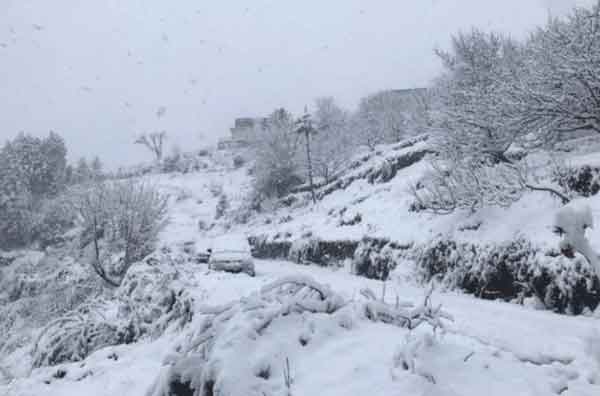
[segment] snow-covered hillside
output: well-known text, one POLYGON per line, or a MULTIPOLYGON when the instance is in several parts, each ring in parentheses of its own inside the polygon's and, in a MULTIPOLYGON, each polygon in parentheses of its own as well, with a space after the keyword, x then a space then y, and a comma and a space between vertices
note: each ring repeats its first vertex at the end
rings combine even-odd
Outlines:
MULTIPOLYGON (((422 306, 427 289, 415 279, 414 261, 399 262, 386 283, 353 275, 349 266, 321 268, 277 260, 256 260, 257 277, 214 272, 194 260, 195 254, 209 247, 213 238, 223 234, 282 236, 286 240, 317 238, 328 240, 359 240, 365 237, 385 238, 402 243, 425 243, 441 234, 449 238, 476 243, 511 241, 520 236, 549 248, 557 248, 559 239, 552 233, 553 217, 562 204, 543 192, 531 192, 510 208, 488 208, 473 214, 460 211, 444 217, 409 210, 412 202, 408 187, 422 175, 428 164, 420 158, 390 173, 389 167, 398 157, 428 149, 424 141, 408 147, 382 146, 379 152, 361 160, 342 178, 347 184, 323 193, 323 198, 314 206, 299 192, 289 205, 267 213, 255 214, 244 224, 234 222, 252 188, 247 167, 238 168, 218 166, 192 173, 142 176, 170 194, 169 223, 160 236, 157 260, 134 266, 116 296, 127 295, 129 289, 158 302, 168 290, 182 291, 181 302, 193 301, 190 314, 180 311, 172 320, 170 311, 160 311, 152 327, 161 331, 146 334, 131 344, 103 347, 79 362, 61 364, 27 371, 32 359, 25 344, 1 360, 0 393, 12 396, 46 395, 164 395, 174 378, 184 384, 193 382, 198 372, 210 372, 210 387, 229 390, 232 395, 360 395, 368 392, 374 395, 508 395, 596 395, 600 390, 600 326, 597 318, 589 316, 566 316, 511 303, 482 300, 470 295, 436 289, 430 302, 452 316, 453 321, 443 319, 443 328, 435 328, 425 323, 412 331, 400 322, 380 319, 400 306, 412 311, 422 306), (329 287, 339 304, 330 310, 294 308, 283 300, 266 300, 261 289, 283 277, 295 279, 305 275, 329 287), (180 367, 185 352, 207 325, 217 326, 202 362, 192 360, 180 367), (386 299, 377 315, 366 309, 372 296, 386 299), (167 274, 156 288, 144 277, 153 274, 167 274), (222 196, 228 197, 224 216, 215 216, 222 196), (262 331, 254 328, 265 316, 274 315, 262 331), (166 263, 160 258, 174 257, 166 263), (258 309, 256 317, 249 313, 258 309)), ((108 299, 103 312, 110 317, 123 308, 119 299, 108 299)), ((596 218, 600 213, 600 204, 593 198, 587 200, 596 218)), ((588 236, 597 249, 600 234, 593 230, 588 236)), ((15 270, 11 263, 4 271, 15 270)))
MULTIPOLYGON (((532 191, 526 192, 523 198, 508 208, 486 207, 473 213, 468 210, 458 210, 448 215, 441 216, 428 213, 410 211, 414 200, 409 188, 419 181, 429 166, 428 161, 419 160, 407 167, 400 166, 388 182, 385 173, 395 161, 427 150, 427 142, 419 142, 414 145, 398 149, 395 145, 379 147, 378 153, 344 176, 341 180, 349 180, 340 188, 334 189, 315 205, 307 205, 308 197, 291 204, 291 209, 283 208, 275 213, 256 219, 251 225, 253 234, 282 235, 291 235, 290 239, 297 239, 309 232, 315 237, 330 240, 360 239, 364 236, 387 238, 401 243, 426 242, 439 235, 448 236, 454 239, 479 242, 487 241, 498 242, 523 237, 547 247, 555 246, 558 240, 552 233, 552 224, 555 213, 563 204, 547 192, 532 191)), ((577 152, 563 155, 565 163, 571 166, 596 165, 600 160, 598 152, 582 155, 577 152)), ((594 198, 587 200, 594 217, 600 218, 600 201, 594 198)), ((600 250, 600 230, 590 230, 590 240, 600 250)), ((326 187, 320 191, 329 192, 326 187)), ((362 157, 358 155, 356 162, 362 157)))

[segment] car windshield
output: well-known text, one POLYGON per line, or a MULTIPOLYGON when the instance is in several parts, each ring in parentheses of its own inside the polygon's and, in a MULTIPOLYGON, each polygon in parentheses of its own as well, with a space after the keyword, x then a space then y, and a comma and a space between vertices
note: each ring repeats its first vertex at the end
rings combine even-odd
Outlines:
POLYGON ((250 253, 246 251, 232 250, 220 250, 218 251, 213 251, 211 254, 211 258, 226 259, 239 259, 246 258, 250 256, 250 253))

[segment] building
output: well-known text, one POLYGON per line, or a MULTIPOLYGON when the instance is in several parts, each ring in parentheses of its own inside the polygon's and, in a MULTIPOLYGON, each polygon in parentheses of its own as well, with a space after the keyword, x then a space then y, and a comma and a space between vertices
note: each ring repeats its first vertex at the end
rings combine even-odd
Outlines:
POLYGON ((244 140, 250 142, 256 139, 256 134, 261 131, 265 129, 267 118, 237 118, 235 121, 235 126, 230 129, 231 135, 232 140, 244 140))
POLYGON ((248 147, 254 141, 258 138, 258 134, 266 128, 267 119, 262 117, 256 118, 245 117, 235 119, 234 127, 230 129, 231 137, 226 139, 221 139, 218 144, 218 149, 231 149, 248 147))

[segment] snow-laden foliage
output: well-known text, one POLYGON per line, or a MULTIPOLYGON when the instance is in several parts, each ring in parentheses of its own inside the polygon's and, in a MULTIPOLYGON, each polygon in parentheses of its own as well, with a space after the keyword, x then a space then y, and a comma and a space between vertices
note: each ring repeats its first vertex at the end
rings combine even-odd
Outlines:
POLYGON ((95 351, 106 346, 124 344, 135 342, 143 336, 158 337, 169 327, 181 328, 193 318, 193 299, 185 290, 183 283, 179 280, 181 276, 177 268, 185 259, 167 251, 155 253, 144 261, 136 263, 130 268, 114 296, 109 299, 96 298, 91 302, 77 305, 71 310, 57 317, 45 326, 39 333, 33 347, 32 354, 34 367, 53 365, 65 362, 82 360, 95 351))
POLYGON ((45 199, 54 197, 64 189, 66 161, 66 149, 63 139, 58 135, 52 132, 46 138, 42 139, 23 134, 6 143, 0 151, 0 236, 0 248, 23 246, 33 241, 35 236, 36 214, 45 199))
POLYGON ((427 369, 427 365, 421 362, 422 356, 432 349, 439 341, 434 334, 428 333, 409 333, 396 351, 394 356, 392 374, 396 378, 398 372, 407 371, 413 374, 419 375, 435 385, 436 382, 435 378, 427 369))
POLYGON ((488 157, 504 161, 505 154, 512 144, 517 142, 522 143, 528 131, 511 123, 512 114, 505 110, 501 88, 506 81, 518 77, 523 58, 521 45, 509 37, 474 29, 466 33, 460 33, 452 37, 452 47, 450 51, 437 51, 444 67, 444 72, 434 88, 436 99, 433 106, 432 129, 439 132, 439 147, 442 154, 446 150, 456 151, 461 154, 483 158, 488 157))
POLYGON ((558 197, 566 204, 570 198, 557 189, 546 186, 539 186, 530 179, 521 162, 510 157, 510 149, 547 149, 579 130, 600 132, 598 113, 600 90, 598 59, 600 52, 598 42, 600 19, 598 12, 600 4, 593 7, 574 9, 566 19, 550 19, 546 26, 539 28, 527 41, 519 42, 503 35, 476 30, 454 36, 451 51, 437 51, 445 69, 433 88, 435 100, 431 110, 431 133, 436 136, 434 147, 439 155, 433 162, 431 173, 412 190, 417 202, 414 209, 428 209, 438 213, 447 213, 459 208, 474 208, 495 205, 510 206, 528 189, 546 191, 558 197))
POLYGON ((559 166, 553 173, 553 179, 566 191, 573 195, 578 195, 584 197, 588 197, 596 195, 600 190, 600 168, 585 165, 580 167, 571 167, 559 166))
POLYGON ((392 243, 388 240, 367 238, 363 238, 354 252, 352 264, 354 273, 368 278, 384 280, 388 279, 390 272, 396 267, 401 251, 396 244, 392 243))
POLYGON ((123 181, 105 181, 83 186, 75 192, 75 206, 79 215, 80 225, 83 230, 81 237, 81 246, 86 252, 91 265, 95 272, 110 285, 118 286, 131 264, 142 259, 153 250, 160 230, 164 227, 167 214, 167 198, 156 187, 146 183, 130 179, 123 181))
POLYGON ((282 240, 263 237, 251 239, 256 258, 283 258, 307 264, 332 265, 351 259, 352 270, 355 274, 369 278, 383 280, 391 278, 392 272, 400 266, 414 268, 418 282, 428 282, 434 278, 440 278, 442 284, 449 289, 459 289, 484 299, 501 299, 522 304, 530 304, 563 313, 579 314, 585 311, 595 309, 599 302, 600 281, 594 277, 594 271, 582 256, 578 256, 574 261, 560 256, 558 251, 545 249, 524 238, 504 242, 492 243, 463 242, 441 237, 425 243, 411 244, 402 244, 385 239, 365 238, 360 241, 325 241, 318 239, 282 240))
POLYGON ((224 216, 230 205, 226 194, 222 193, 219 197, 216 207, 215 214, 215 220, 217 220, 224 216))
POLYGON ((443 327, 443 321, 452 318, 438 308, 432 308, 429 294, 422 305, 411 310, 400 306, 390 306, 382 302, 372 300, 357 302, 348 302, 328 287, 308 277, 291 276, 282 278, 264 286, 260 291, 240 300, 218 307, 201 307, 190 328, 174 348, 174 353, 167 357, 164 368, 147 393, 148 396, 166 396, 177 393, 199 396, 209 394, 246 395, 268 395, 289 394, 293 389, 293 375, 290 368, 294 360, 285 354, 300 354, 317 331, 316 323, 334 327, 335 331, 352 330, 354 320, 369 320, 412 329, 423 323, 428 323, 433 327, 443 327), (302 323, 314 323, 303 330, 302 323), (299 338, 294 339, 295 332, 299 338))
POLYGON ((142 262, 136 263, 130 268, 117 292, 119 316, 125 318, 133 318, 140 334, 148 334, 154 337, 161 335, 171 324, 181 327, 192 319, 193 313, 194 300, 186 290, 185 286, 180 280, 181 275, 177 267, 186 263, 185 259, 169 252, 156 252, 142 262))
POLYGON ((295 126, 293 116, 283 109, 275 110, 270 116, 260 139, 255 144, 254 188, 260 197, 282 197, 288 193, 292 187, 301 184, 302 180, 298 162, 299 142, 294 133, 295 126))
POLYGON ((315 176, 327 184, 341 172, 345 169, 352 153, 353 148, 351 135, 348 130, 350 127, 350 115, 336 104, 335 100, 331 97, 325 97, 323 98, 318 98, 315 102, 314 120, 317 131, 316 135, 312 139, 312 157, 315 176))
POLYGON ((567 203, 570 199, 568 192, 563 191, 560 184, 556 186, 549 168, 553 165, 553 156, 540 152, 530 158, 520 159, 512 153, 504 154, 502 161, 492 157, 463 153, 449 146, 436 158, 430 159, 430 167, 418 183, 411 186, 410 191, 414 199, 413 210, 426 210, 438 214, 448 214, 460 209, 467 209, 473 211, 492 206, 508 207, 522 198, 525 193, 533 191, 546 192, 563 203, 567 203))
POLYGON ((425 90, 403 91, 388 90, 375 93, 362 98, 353 118, 352 132, 356 143, 365 145, 373 151, 377 145, 385 143, 394 143, 423 132, 425 126, 427 122, 427 107, 430 98, 425 90))
POLYGON ((93 351, 106 346, 134 340, 133 336, 128 334, 126 329, 120 329, 116 326, 109 324, 103 316, 100 308, 96 308, 99 302, 80 306, 75 310, 52 321, 43 329, 34 343, 33 353, 33 366, 37 367, 56 364, 67 361, 78 361, 83 359, 93 351))
POLYGON ((164 173, 169 173, 178 172, 185 173, 196 172, 208 167, 208 161, 205 155, 201 155, 196 151, 189 152, 187 151, 182 151, 178 149, 174 149, 170 154, 165 156, 159 163, 154 165, 157 170, 164 173))
POLYGON ((70 257, 60 257, 60 253, 51 256, 38 252, 25 252, 13 252, 10 264, 0 270, 0 339, 0 360, 24 348, 29 349, 38 329, 46 325, 53 320, 102 295, 102 287, 100 279, 91 273, 85 264, 79 262, 70 257))
POLYGON ((239 301, 219 307, 200 307, 190 329, 175 348, 175 354, 167 359, 167 365, 147 394, 151 396, 169 396, 175 386, 186 387, 195 395, 218 394, 239 395, 264 394, 273 394, 275 384, 266 383, 241 356, 250 357, 258 341, 269 334, 268 328, 281 318, 309 313, 333 314, 344 305, 343 299, 328 287, 320 284, 309 278, 297 277, 290 277, 281 279, 263 287, 261 291, 239 301))
POLYGON ((442 309, 442 305, 432 306, 432 294, 434 289, 433 282, 427 290, 422 304, 415 307, 410 304, 402 304, 397 300, 395 305, 391 305, 376 299, 374 293, 368 289, 361 292, 368 299, 364 306, 365 317, 373 321, 386 323, 412 330, 420 326, 421 324, 426 323, 435 331, 438 329, 444 330, 446 325, 446 321, 453 321, 453 317, 448 313, 442 309))
POLYGON ((440 277, 442 284, 451 289, 457 288, 480 297, 490 299, 501 299, 523 303, 528 299, 533 298, 544 308, 578 315, 586 309, 594 310, 600 301, 598 294, 600 282, 592 276, 593 270, 583 259, 571 260, 561 256, 556 252, 546 252, 524 239, 503 243, 476 244, 443 239, 439 239, 423 246, 418 246, 408 254, 414 261, 422 279, 428 281, 435 277, 440 277))
POLYGON ((292 243, 288 254, 289 259, 297 263, 309 263, 320 262, 319 257, 319 241, 315 239, 307 238, 296 240, 292 243))
POLYGON ((513 111, 517 113, 517 125, 523 127, 525 132, 538 131, 547 136, 566 135, 578 130, 592 130, 600 133, 600 103, 598 99, 600 91, 600 26, 599 3, 589 7, 574 8, 565 18, 550 19, 547 24, 536 31, 525 44, 525 60, 521 79, 508 80, 503 94, 506 98, 506 102, 514 106, 513 111))
POLYGON ((66 184, 70 185, 85 184, 94 181, 105 179, 110 175, 104 172, 104 166, 100 158, 96 156, 90 161, 84 157, 80 157, 75 165, 68 164, 65 173, 66 184))
POLYGON ((459 209, 467 209, 474 210, 489 206, 507 207, 520 199, 524 193, 526 181, 524 181, 522 169, 518 166, 503 163, 486 166, 482 166, 479 160, 462 157, 440 161, 432 161, 430 170, 417 185, 412 187, 411 193, 415 199, 414 210, 427 210, 437 214, 447 214, 459 209))
POLYGON ((65 234, 69 231, 72 230, 76 223, 76 212, 74 211, 73 198, 67 193, 63 193, 55 198, 44 201, 41 206, 36 216, 36 222, 34 232, 35 238, 39 243, 42 248, 49 246, 55 245, 68 239, 65 234))

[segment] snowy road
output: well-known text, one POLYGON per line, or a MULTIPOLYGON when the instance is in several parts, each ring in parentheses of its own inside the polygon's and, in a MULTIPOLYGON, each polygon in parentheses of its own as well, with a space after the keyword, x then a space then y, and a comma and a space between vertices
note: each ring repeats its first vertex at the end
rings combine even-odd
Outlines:
MULTIPOLYGON (((600 320, 583 317, 571 317, 533 310, 512 304, 479 300, 455 293, 434 293, 434 303, 442 303, 455 320, 450 326, 450 331, 418 356, 419 375, 392 366, 397 348, 406 340, 408 332, 399 328, 363 320, 349 330, 327 333, 303 352, 293 357, 294 395, 417 395, 442 396, 549 395, 596 396, 600 394, 600 362, 594 361, 590 354, 593 349, 600 354, 600 320), (595 344, 586 341, 592 337, 596 330, 595 344)), ((30 395, 143 395, 156 376, 174 335, 166 335, 155 341, 103 349, 90 356, 82 368, 80 363, 61 365, 69 374, 63 379, 51 379, 56 367, 37 370, 31 378, 16 381, 6 388, 0 387, 0 394, 25 396, 30 395), (106 358, 114 351, 120 356, 116 361, 106 358)), ((204 265, 184 269, 198 301, 204 304, 222 304, 256 291, 264 284, 285 275, 300 274, 311 276, 320 282, 328 284, 347 299, 358 298, 360 288, 369 287, 379 295, 383 283, 351 275, 342 269, 337 271, 311 266, 303 266, 281 261, 257 261, 257 277, 208 272, 204 265)), ((398 297, 402 301, 418 302, 423 296, 423 289, 398 281, 388 283, 386 294, 391 303, 398 297)), ((418 333, 431 332, 423 327, 418 333)))

